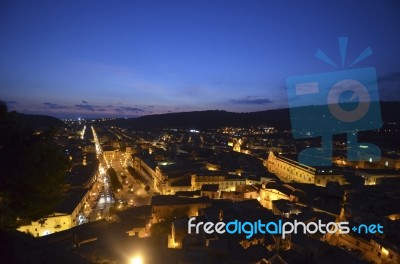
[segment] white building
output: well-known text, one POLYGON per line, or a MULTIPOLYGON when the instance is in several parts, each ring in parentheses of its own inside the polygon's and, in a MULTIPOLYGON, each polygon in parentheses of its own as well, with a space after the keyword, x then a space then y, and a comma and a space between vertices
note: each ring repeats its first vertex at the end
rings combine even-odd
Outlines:
POLYGON ((346 183, 343 175, 336 172, 334 168, 330 167, 316 168, 302 164, 298 162, 282 156, 276 154, 270 151, 266 164, 269 172, 273 173, 280 178, 283 182, 290 182, 292 181, 302 183, 314 184, 320 186, 325 186, 329 181, 336 182, 342 185, 346 183))
POLYGON ((86 188, 83 188, 70 191, 67 196, 64 200, 56 209, 54 213, 44 218, 40 221, 34 221, 29 225, 25 225, 21 226, 16 230, 30 234, 36 237, 38 237, 50 234, 57 232, 66 230, 78 225, 82 220, 83 215, 81 213, 84 209, 89 199, 90 193, 90 189, 86 188))

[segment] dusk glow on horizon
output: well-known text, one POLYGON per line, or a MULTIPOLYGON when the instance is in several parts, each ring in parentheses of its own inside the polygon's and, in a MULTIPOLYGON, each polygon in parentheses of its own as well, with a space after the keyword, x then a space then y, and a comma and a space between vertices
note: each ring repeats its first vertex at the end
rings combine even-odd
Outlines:
POLYGON ((132 117, 153 114, 216 109, 237 112, 248 112, 289 107, 285 82, 291 76, 311 74, 354 68, 375 67, 378 78, 379 93, 381 101, 400 100, 400 4, 396 1, 325 1, 286 1, 282 2, 268 1, 116 1, 3 1, 0 6, 0 100, 5 101, 10 109, 29 114, 45 114, 61 118, 92 117, 132 117), (348 36, 347 57, 348 61, 343 68, 337 40, 341 36, 348 36), (350 63, 369 45, 374 54, 350 68, 350 63), (315 55, 318 49, 322 49, 339 68, 334 67, 317 59, 315 55))

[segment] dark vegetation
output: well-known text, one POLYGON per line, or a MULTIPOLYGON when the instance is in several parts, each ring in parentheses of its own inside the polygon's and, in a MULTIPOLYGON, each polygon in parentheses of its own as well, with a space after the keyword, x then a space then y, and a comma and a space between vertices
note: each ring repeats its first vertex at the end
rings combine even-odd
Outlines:
POLYGON ((62 199, 66 171, 71 167, 68 160, 59 146, 55 143, 53 130, 45 130, 39 133, 34 133, 33 129, 26 125, 22 125, 18 119, 20 115, 14 112, 8 112, 7 107, 3 102, 0 102, 0 166, 1 170, 0 179, 0 227, 7 228, 15 228, 20 224, 41 219, 47 215, 53 212, 54 208, 62 199))
POLYGON ((108 176, 109 175, 112 187, 114 191, 118 191, 116 190, 120 189, 122 190, 123 187, 119 180, 117 175, 114 169, 113 168, 109 168, 107 171, 108 176))
POLYGON ((141 177, 139 173, 138 174, 132 166, 128 166, 127 168, 129 173, 130 173, 135 180, 145 184, 147 183, 147 180, 145 178, 141 177))
POLYGON ((65 123, 61 120, 54 117, 42 115, 29 115, 18 113, 15 114, 15 119, 18 124, 19 124, 23 127, 29 127, 34 129, 39 128, 50 128, 65 127, 65 123))

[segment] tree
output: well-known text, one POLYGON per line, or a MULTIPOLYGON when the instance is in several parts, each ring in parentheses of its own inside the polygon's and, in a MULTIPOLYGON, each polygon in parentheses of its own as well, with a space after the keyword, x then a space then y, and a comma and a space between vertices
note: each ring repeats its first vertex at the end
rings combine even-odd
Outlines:
POLYGON ((107 174, 109 175, 112 187, 114 191, 118 191, 116 190, 121 189, 122 191, 123 187, 122 184, 121 184, 115 171, 113 168, 109 168, 108 170, 107 168, 107 174))
POLYGON ((147 180, 141 176, 140 175, 139 173, 135 171, 135 170, 132 166, 128 166, 127 169, 128 171, 134 179, 138 181, 143 183, 147 183, 147 180))
POLYGON ((1 170, 0 177, 0 227, 13 228, 17 227, 20 223, 38 220, 53 212, 56 205, 61 201, 63 190, 66 171, 69 167, 68 159, 59 146, 55 143, 53 131, 47 131, 40 133, 33 133, 32 129, 20 126, 16 121, 16 113, 7 111, 6 105, 0 101, 0 166, 1 170))

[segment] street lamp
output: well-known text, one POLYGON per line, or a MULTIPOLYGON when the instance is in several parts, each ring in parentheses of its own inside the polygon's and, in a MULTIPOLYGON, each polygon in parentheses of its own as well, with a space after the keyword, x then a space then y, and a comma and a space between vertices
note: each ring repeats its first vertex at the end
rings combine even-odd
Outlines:
POLYGON ((143 264, 143 260, 141 256, 137 256, 135 257, 130 259, 130 264, 143 264))

